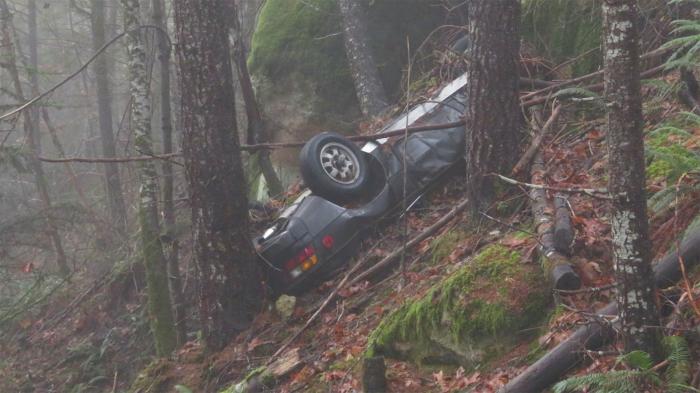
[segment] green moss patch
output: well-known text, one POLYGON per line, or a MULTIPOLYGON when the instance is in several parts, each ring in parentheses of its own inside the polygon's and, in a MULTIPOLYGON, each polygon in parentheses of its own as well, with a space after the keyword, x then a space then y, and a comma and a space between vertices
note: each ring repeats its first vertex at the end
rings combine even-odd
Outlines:
POLYGON ((652 132, 646 140, 649 163, 647 167, 647 176, 651 179, 665 178, 670 182, 674 182, 684 173, 696 170, 700 167, 700 155, 695 151, 684 146, 693 136, 682 129, 670 125, 658 129, 652 132))
MULTIPOLYGON (((346 114, 349 108, 357 107, 354 89, 345 54, 340 15, 334 0, 267 0, 261 10, 252 42, 249 63, 251 71, 256 79, 266 79, 273 82, 265 85, 274 91, 261 94, 286 94, 278 86, 291 86, 308 89, 305 94, 313 103, 313 113, 321 115, 346 114)), ((414 48, 418 46, 432 30, 444 22, 445 15, 444 8, 435 5, 440 1, 404 0, 399 3, 391 0, 374 0, 363 2, 367 13, 368 36, 382 80, 389 94, 393 95, 398 91, 403 67, 407 60, 406 37, 408 36, 414 48)))
POLYGON ((469 262, 445 280, 431 288, 424 297, 408 302, 385 318, 369 337, 367 356, 383 355, 403 359, 409 359, 424 365, 433 363, 458 364, 468 367, 487 361, 513 345, 520 330, 531 326, 546 315, 549 297, 538 267, 533 264, 523 263, 521 254, 503 246, 495 244, 487 247, 469 262))

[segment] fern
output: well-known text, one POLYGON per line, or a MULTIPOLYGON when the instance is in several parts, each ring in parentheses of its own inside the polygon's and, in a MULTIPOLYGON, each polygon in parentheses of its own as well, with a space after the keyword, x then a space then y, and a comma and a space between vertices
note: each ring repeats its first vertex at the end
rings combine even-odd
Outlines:
POLYGON ((700 392, 687 385, 691 368, 689 346, 683 337, 670 336, 663 339, 663 345, 668 361, 668 365, 663 380, 652 367, 653 363, 649 354, 642 351, 633 351, 617 358, 617 363, 624 363, 635 369, 632 370, 623 370, 572 377, 556 384, 552 390, 556 393, 564 393, 584 390, 594 393, 635 393, 643 390, 643 386, 663 387, 665 392, 674 393, 700 392))
POLYGON ((671 23, 675 26, 672 34, 679 36, 670 40, 660 47, 666 49, 676 48, 670 56, 665 65, 666 70, 673 69, 681 67, 692 66, 697 64, 700 51, 700 21, 690 20, 677 20, 671 23))
POLYGON ((689 379, 691 369, 690 362, 690 354, 687 342, 683 337, 677 336, 664 337, 663 344, 669 363, 668 367, 664 375, 669 393, 681 393, 688 392, 686 385, 689 379))
POLYGON ((563 393, 579 391, 588 388, 591 392, 600 393, 636 393, 640 391, 640 386, 647 384, 651 384, 657 386, 661 385, 661 380, 653 372, 646 370, 623 370, 621 371, 613 371, 605 373, 598 373, 570 378, 556 384, 552 390, 556 393, 563 393))

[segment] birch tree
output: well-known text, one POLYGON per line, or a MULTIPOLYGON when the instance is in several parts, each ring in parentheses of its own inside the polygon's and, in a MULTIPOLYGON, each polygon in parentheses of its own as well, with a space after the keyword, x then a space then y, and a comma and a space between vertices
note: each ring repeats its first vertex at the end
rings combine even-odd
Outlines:
POLYGON ((345 49, 361 110, 364 116, 369 117, 376 116, 388 106, 388 100, 380 78, 376 63, 372 54, 367 35, 366 17, 361 4, 356 0, 337 0, 342 20, 345 49))
MULTIPOLYGON (((140 186, 138 200, 138 211, 143 261, 145 268, 151 329, 153 334, 157 356, 167 356, 176 346, 177 340, 174 326, 172 309, 168 287, 167 268, 160 237, 160 230, 158 204, 158 182, 156 169, 153 161, 148 160, 139 162, 138 167, 140 186)), ((146 55, 140 33, 139 24, 140 6, 138 0, 121 0, 124 12, 124 26, 128 33, 126 41, 127 53, 127 62, 132 102, 131 116, 134 138, 134 146, 140 155, 153 155, 151 133, 149 83, 146 65, 146 55)))
POLYGON ((189 189, 195 247, 195 257, 200 275, 200 316, 202 329, 207 349, 214 350, 222 348, 233 333, 248 327, 262 302, 262 290, 252 246, 248 237, 248 210, 245 178, 242 167, 235 113, 233 79, 229 48, 226 0, 175 0, 174 5, 178 63, 182 96, 183 152, 189 189))
POLYGON ((651 243, 649 238, 646 205, 642 107, 639 69, 638 12, 635 0, 605 0, 603 4, 605 53, 604 58, 605 65, 604 78, 608 128, 607 137, 609 156, 609 189, 613 196, 612 219, 613 255, 615 272, 618 288, 617 300, 619 305, 622 334, 626 351, 641 350, 658 355, 658 334, 659 318, 656 307, 653 276, 651 265, 651 243))
POLYGON ((467 2, 469 19, 468 33, 472 43, 466 53, 468 59, 467 72, 469 82, 466 88, 467 99, 466 112, 466 186, 473 216, 490 203, 494 196, 494 178, 491 173, 505 173, 509 171, 518 155, 520 135, 521 115, 518 93, 519 83, 518 67, 520 42, 519 28, 520 20, 520 5, 518 0, 471 0, 467 2))

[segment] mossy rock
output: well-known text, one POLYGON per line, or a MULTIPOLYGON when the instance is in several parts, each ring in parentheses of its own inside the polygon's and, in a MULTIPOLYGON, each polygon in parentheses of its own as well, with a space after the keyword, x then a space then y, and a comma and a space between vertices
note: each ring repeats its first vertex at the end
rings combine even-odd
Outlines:
POLYGON ((487 247, 452 275, 432 288, 421 298, 408 302, 384 319, 371 335, 368 342, 367 356, 382 355, 400 359, 407 359, 423 365, 444 364, 458 364, 468 368, 487 362, 512 347, 519 339, 518 332, 534 325, 546 317, 550 298, 548 288, 544 285, 539 267, 532 263, 524 263, 521 253, 497 244, 487 247))
MULTIPOLYGON (((252 40, 249 66, 256 83, 256 88, 267 115, 273 123, 277 123, 294 132, 307 126, 312 128, 337 127, 357 119, 360 114, 350 73, 345 54, 340 15, 335 0, 267 0, 261 10, 252 40)), ((441 3, 436 0, 372 0, 363 2, 367 13, 368 36, 383 83, 389 95, 395 98, 398 92, 403 68, 407 58, 406 37, 408 36, 413 47, 417 47, 433 29, 445 22, 445 9, 434 5, 441 3)))

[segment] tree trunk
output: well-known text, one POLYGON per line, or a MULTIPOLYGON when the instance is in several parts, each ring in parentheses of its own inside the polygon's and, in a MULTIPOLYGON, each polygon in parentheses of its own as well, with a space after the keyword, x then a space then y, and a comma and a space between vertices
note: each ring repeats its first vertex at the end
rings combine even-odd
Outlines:
POLYGON ((495 195, 493 173, 509 173, 518 156, 520 136, 521 116, 518 93, 519 80, 518 69, 520 38, 519 40, 520 5, 518 0, 470 0, 468 3, 470 19, 469 33, 472 43, 467 52, 468 63, 467 72, 469 82, 466 87, 468 97, 466 111, 466 174, 467 196, 470 200, 472 216, 476 216, 481 208, 487 208, 495 195))
MULTIPOLYGON (((167 356, 175 349, 177 341, 168 287, 167 268, 160 238, 160 229, 157 204, 158 192, 157 172, 153 161, 147 160, 138 163, 140 185, 138 210, 141 235, 143 259, 145 267, 151 328, 153 333, 157 356, 167 356)), ((139 0, 121 0, 124 11, 124 29, 128 32, 126 45, 132 107, 131 113, 134 136, 134 147, 140 154, 153 155, 150 118, 151 110, 148 77, 146 67, 146 54, 141 39, 141 32, 135 29, 140 25, 139 19, 140 11, 139 0)))
MULTIPOLYGON (((498 393, 531 393, 542 392, 554 383, 563 378, 565 374, 578 365, 587 356, 584 350, 595 350, 608 343, 615 338, 615 328, 619 325, 608 323, 602 318, 594 318, 557 345, 506 385, 498 393)), ((673 285, 684 276, 678 261, 682 259, 685 263, 685 269, 694 269, 700 262, 700 230, 687 235, 678 249, 668 253, 654 265, 653 278, 656 286, 665 289, 673 285)), ((597 311, 596 315, 614 316, 619 309, 614 301, 602 309, 597 311)))
MULTIPOLYGON (((234 60, 236 64, 237 74, 246 110, 246 116, 248 124, 247 135, 247 144, 265 143, 270 142, 269 134, 262 116, 255 94, 251 78, 247 66, 247 59, 248 55, 247 46, 247 42, 242 34, 236 2, 232 2, 230 6, 232 7, 232 13, 231 18, 234 22, 232 27, 236 43, 234 50, 234 60)), ((274 169, 270 156, 270 150, 262 150, 257 153, 257 159, 267 184, 269 195, 274 198, 278 198, 282 196, 284 189, 282 184, 274 169)))
POLYGON ((337 0, 342 20, 346 53, 354 83, 357 97, 364 117, 373 117, 382 112, 388 105, 388 100, 373 56, 370 50, 364 11, 359 1, 353 0, 337 0))
MULTIPOLYGON (((49 188, 43 168, 38 158, 40 153, 40 147, 36 125, 29 110, 25 110, 22 114, 25 135, 30 152, 28 159, 28 163, 34 177, 40 199, 47 215, 47 232, 52 241, 60 274, 67 277, 70 272, 60 236, 53 218, 52 205, 49 188)), ((2 31, 2 43, 0 47, 5 49, 6 56, 3 63, 11 77, 16 96, 22 103, 26 100, 24 95, 19 73, 16 62, 16 53, 12 33, 12 15, 5 0, 0 0, 0 27, 2 31)))
MULTIPOLYGON (((175 322, 179 345, 186 343, 186 306, 182 291, 182 284, 179 266, 179 246, 175 231, 176 220, 174 202, 174 176, 172 162, 164 159, 162 166, 163 178, 163 214, 165 230, 165 240, 169 251, 168 260, 168 271, 170 290, 174 308, 175 322)), ((152 7, 154 24, 164 30, 158 36, 158 44, 160 72, 160 97, 161 105, 163 154, 168 154, 173 152, 171 97, 170 80, 170 62, 171 48, 166 34, 167 30, 167 24, 164 17, 164 0, 152 0, 152 7)))
POLYGON ((604 77, 608 127, 607 138, 609 153, 609 189, 613 196, 613 206, 611 222, 613 243, 613 257, 618 291, 617 300, 620 307, 621 330, 626 351, 642 350, 654 355, 659 355, 659 319, 656 304, 651 261, 651 243, 649 238, 646 206, 644 149, 640 75, 639 71, 638 12, 635 0, 605 0, 603 4, 605 47, 605 72, 604 77))
MULTIPOLYGON (((103 157, 116 157, 116 148, 113 130, 111 100, 112 102, 107 57, 103 55, 94 60, 94 69, 97 91, 97 101, 99 120, 100 137, 103 157)), ((126 234, 127 215, 117 163, 104 163, 105 186, 107 197, 107 202, 114 227, 121 234, 126 234)), ((91 8, 92 44, 95 52, 105 44, 105 0, 91 0, 91 8)))
POLYGON ((182 99, 183 151, 189 190, 195 241, 195 255, 200 274, 200 315, 205 342, 208 349, 215 350, 222 348, 233 333, 247 328, 262 304, 262 291, 256 262, 248 236, 248 211, 245 178, 242 168, 235 114, 233 82, 227 31, 229 26, 224 0, 175 0, 174 7, 182 99))

